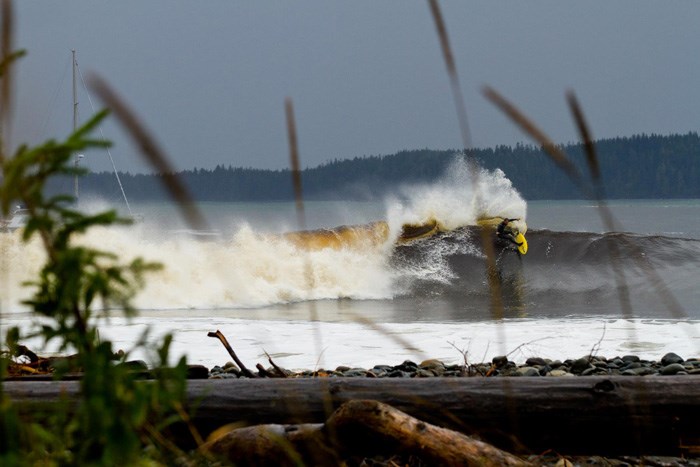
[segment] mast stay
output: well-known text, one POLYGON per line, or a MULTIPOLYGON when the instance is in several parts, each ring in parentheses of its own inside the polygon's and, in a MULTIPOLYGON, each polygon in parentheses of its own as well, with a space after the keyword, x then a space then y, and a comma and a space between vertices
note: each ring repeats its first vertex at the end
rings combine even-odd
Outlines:
MULTIPOLYGON (((95 107, 87 87, 81 70, 75 57, 75 50, 72 50, 73 58, 73 89, 74 115, 73 126, 74 132, 77 128, 77 112, 78 108, 76 78, 78 75, 84 88, 93 114, 96 112, 95 107)), ((115 164, 114 159, 109 148, 105 148, 108 155, 119 187, 130 217, 134 217, 115 164)), ((78 197, 78 179, 76 174, 74 187, 76 200, 78 197)), ((77 169, 80 159, 84 156, 80 154, 76 155, 75 166, 77 169)), ((104 133, 100 126, 99 130, 102 140, 106 140, 104 133)))

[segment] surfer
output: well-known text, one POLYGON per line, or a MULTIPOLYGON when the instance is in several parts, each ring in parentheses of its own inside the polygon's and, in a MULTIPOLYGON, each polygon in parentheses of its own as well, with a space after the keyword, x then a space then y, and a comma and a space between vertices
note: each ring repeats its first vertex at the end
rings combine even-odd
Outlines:
POLYGON ((520 247, 523 243, 516 240, 516 235, 509 224, 510 222, 520 220, 518 219, 511 219, 505 218, 502 222, 498 224, 497 229, 497 237, 502 239, 507 240, 520 247))

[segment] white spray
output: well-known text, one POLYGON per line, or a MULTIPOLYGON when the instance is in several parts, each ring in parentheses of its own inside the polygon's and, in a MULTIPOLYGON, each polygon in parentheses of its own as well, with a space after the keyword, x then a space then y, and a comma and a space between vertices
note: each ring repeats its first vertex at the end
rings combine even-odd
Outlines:
MULTIPOLYGON (((397 275, 406 273, 391 270, 389 260, 401 225, 435 219, 448 229, 473 224, 479 217, 502 216, 525 218, 526 204, 500 169, 493 172, 481 171, 479 178, 479 206, 472 205, 474 197, 466 162, 455 160, 442 180, 431 185, 402 187, 403 201, 388 200, 386 205, 391 234, 386 243, 360 249, 323 249, 315 251, 303 251, 277 236, 261 235, 246 224, 216 240, 204 241, 189 236, 173 235, 147 222, 126 228, 94 229, 80 240, 83 244, 115 253, 124 261, 138 257, 162 263, 165 270, 149 275, 146 288, 136 297, 135 305, 142 309, 218 309, 259 307, 308 300, 348 298, 355 299, 390 299, 397 293, 397 275), (312 280, 306 275, 307 264, 311 266, 312 280), (313 289, 309 291, 308 283, 313 283, 313 289)), ((36 241, 26 245, 19 240, 19 232, 0 234, 0 285, 2 289, 2 313, 11 313, 24 310, 20 304, 32 291, 20 284, 35 277, 45 259, 40 244, 36 241)))
POLYGON ((500 217, 516 218, 525 220, 527 212, 527 204, 500 169, 490 172, 479 168, 477 191, 473 189, 471 169, 463 158, 455 158, 440 181, 429 185, 413 186, 403 186, 401 192, 404 201, 392 200, 387 204, 388 220, 392 230, 400 229, 403 224, 419 224, 435 219, 445 230, 452 230, 465 226, 475 225, 479 218, 500 217))

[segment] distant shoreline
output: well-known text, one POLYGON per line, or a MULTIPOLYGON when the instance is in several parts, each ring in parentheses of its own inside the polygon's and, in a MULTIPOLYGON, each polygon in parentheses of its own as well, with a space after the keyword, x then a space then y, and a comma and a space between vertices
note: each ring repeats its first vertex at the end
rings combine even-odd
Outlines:
MULTIPOLYGON (((391 155, 358 157, 345 160, 333 160, 316 167, 304 169, 302 175, 304 200, 381 200, 388 194, 395 195, 399 186, 439 183, 450 163, 466 154, 488 170, 502 170, 515 189, 527 200, 574 200, 588 198, 538 147, 530 145, 516 145, 466 151, 458 150, 404 150, 391 155)), ((700 199, 700 138, 695 131, 680 135, 644 135, 598 140, 596 146, 602 177, 602 194, 608 199, 700 199)), ((190 169, 175 173, 189 188, 194 201, 294 201, 291 173, 288 169, 270 170, 236 167, 233 160, 228 166, 220 165, 212 169, 190 169)), ((131 201, 155 201, 168 199, 157 174, 134 174, 120 171, 120 179, 131 201)), ((81 193, 86 196, 96 196, 107 200, 120 199, 122 195, 112 172, 87 174, 81 181, 81 193)), ((560 146, 570 157, 585 182, 592 188, 588 169, 580 144, 569 144, 560 146)), ((72 183, 65 179, 56 181, 51 187, 52 192, 72 192, 72 183)))

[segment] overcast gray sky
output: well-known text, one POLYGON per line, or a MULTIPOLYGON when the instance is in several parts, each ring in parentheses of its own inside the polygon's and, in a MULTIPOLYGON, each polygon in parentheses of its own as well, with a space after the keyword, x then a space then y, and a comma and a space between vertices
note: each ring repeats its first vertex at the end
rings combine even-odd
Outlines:
MULTIPOLYGON (((17 28, 16 45, 29 51, 19 66, 14 140, 36 141, 65 136, 71 127, 70 50, 76 48, 81 71, 101 74, 140 115, 179 169, 228 165, 261 168, 283 168, 289 166, 283 99, 294 100, 302 166, 315 166, 330 159, 389 154, 405 149, 461 147, 461 140, 447 75, 427 1, 410 0, 296 1, 74 0, 64 1, 16 1, 17 28)), ((440 1, 454 51, 475 147, 528 141, 480 92, 485 83, 494 87, 532 116, 556 141, 567 142, 577 139, 563 96, 568 88, 576 91, 597 138, 637 134, 697 131, 700 120, 700 1, 484 1, 440 1)), ((116 125, 105 125, 105 136, 117 143, 113 152, 119 170, 142 171, 148 170, 116 125)), ((111 170, 105 154, 97 153, 85 159, 92 170, 111 170)), ((83 119, 92 114, 86 96, 80 96, 80 114, 83 119)))

